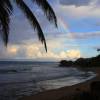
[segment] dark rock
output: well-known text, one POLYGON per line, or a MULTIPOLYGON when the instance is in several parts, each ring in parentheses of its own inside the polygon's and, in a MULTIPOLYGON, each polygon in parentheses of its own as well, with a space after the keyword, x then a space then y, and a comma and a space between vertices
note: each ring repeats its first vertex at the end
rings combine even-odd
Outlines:
POLYGON ((90 88, 91 91, 90 91, 93 96, 94 99, 96 100, 100 100, 100 81, 95 81, 91 83, 90 88))
POLYGON ((60 63, 60 66, 64 66, 67 67, 65 66, 69 67, 73 65, 73 62, 71 61, 62 60, 60 63))
POLYGON ((79 94, 75 96, 73 100, 95 100, 91 97, 93 96, 88 92, 82 91, 84 92, 82 92, 79 94))

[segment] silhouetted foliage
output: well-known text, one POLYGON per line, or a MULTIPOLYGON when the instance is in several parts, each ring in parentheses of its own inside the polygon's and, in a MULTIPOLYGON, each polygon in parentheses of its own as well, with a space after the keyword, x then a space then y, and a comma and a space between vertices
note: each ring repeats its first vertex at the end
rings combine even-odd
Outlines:
MULTIPOLYGON (((5 44, 7 47, 9 32, 10 16, 12 14, 13 10, 13 5, 12 5, 10 0, 0 0, 0 27, 3 33, 2 36, 5 44)), ((45 46, 46 52, 47 50, 46 41, 42 30, 40 25, 34 14, 24 1, 25 0, 11 0, 17 3, 15 4, 19 5, 18 6, 23 12, 26 16, 29 21, 34 28, 35 29, 37 30, 38 35, 39 39, 45 46)), ((57 28, 57 21, 56 16, 52 8, 47 1, 48 0, 32 0, 33 3, 36 3, 40 8, 41 6, 41 8, 45 14, 47 18, 50 22, 54 23, 57 28)))
POLYGON ((100 55, 98 55, 98 56, 90 58, 80 58, 75 61, 71 62, 73 61, 69 61, 63 60, 60 62, 60 66, 69 66, 67 67, 71 66, 75 66, 88 67, 100 67, 100 55))
POLYGON ((100 52, 100 48, 99 49, 98 47, 97 52, 100 52))
POLYGON ((62 60, 61 62, 60 60, 60 66, 66 66, 64 67, 69 66, 73 66, 73 62, 71 61, 62 60))

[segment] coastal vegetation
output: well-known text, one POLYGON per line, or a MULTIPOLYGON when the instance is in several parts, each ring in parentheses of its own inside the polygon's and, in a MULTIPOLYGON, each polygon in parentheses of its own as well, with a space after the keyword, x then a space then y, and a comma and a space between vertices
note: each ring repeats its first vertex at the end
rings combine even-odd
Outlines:
POLYGON ((71 67, 69 66, 73 66, 76 67, 74 66, 79 67, 77 66, 84 67, 100 67, 100 55, 97 55, 99 56, 88 58, 80 58, 74 61, 70 61, 64 60, 60 61, 60 66, 71 67))

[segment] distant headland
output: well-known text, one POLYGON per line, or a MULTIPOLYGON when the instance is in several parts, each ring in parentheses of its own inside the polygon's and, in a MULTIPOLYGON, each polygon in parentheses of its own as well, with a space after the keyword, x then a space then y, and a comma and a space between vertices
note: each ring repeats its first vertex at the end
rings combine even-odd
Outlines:
POLYGON ((64 60, 60 61, 60 65, 59 66, 71 67, 72 66, 86 67, 100 67, 100 55, 97 55, 99 56, 88 58, 80 58, 74 61, 70 61, 64 60))

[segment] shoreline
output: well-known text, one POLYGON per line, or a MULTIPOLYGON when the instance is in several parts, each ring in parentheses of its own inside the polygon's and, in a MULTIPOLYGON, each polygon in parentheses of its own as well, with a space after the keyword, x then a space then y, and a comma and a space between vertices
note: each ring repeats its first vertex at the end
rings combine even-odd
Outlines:
MULTIPOLYGON (((87 91, 85 92, 90 91, 90 86, 91 82, 96 81, 100 81, 100 68, 89 68, 88 70, 96 73, 97 74, 96 77, 93 78, 84 82, 80 83, 75 85, 62 87, 58 89, 54 89, 45 91, 32 96, 25 96, 19 99, 20 100, 67 100, 65 99, 72 100, 69 98, 71 98, 75 95, 82 92, 83 91, 87 91)), ((86 67, 85 69, 82 70, 85 70, 86 69, 87 71, 86 67)))

